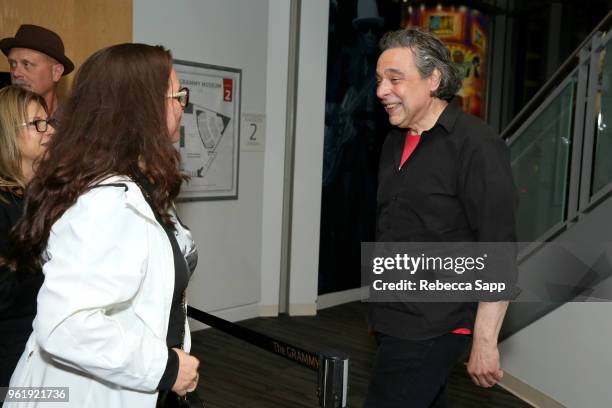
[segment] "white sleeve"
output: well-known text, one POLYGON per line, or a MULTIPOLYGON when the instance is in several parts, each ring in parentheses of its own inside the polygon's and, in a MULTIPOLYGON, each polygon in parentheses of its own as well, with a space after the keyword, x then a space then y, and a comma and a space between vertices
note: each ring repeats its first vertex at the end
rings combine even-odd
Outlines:
POLYGON ((38 297, 38 313, 34 323, 34 330, 38 344, 52 359, 98 378, 124 387, 142 391, 154 391, 165 369, 168 351, 165 340, 155 336, 143 322, 136 318, 130 309, 144 277, 147 259, 147 220, 126 205, 123 188, 101 186, 84 195, 53 225, 47 248, 49 260, 43 267, 45 280, 38 297))

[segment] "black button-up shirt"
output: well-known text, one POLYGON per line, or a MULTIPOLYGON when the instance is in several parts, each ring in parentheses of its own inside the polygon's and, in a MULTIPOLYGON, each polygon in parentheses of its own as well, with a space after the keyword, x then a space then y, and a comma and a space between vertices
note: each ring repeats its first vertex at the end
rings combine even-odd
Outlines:
MULTIPOLYGON (((407 129, 392 128, 382 147, 379 174, 376 241, 381 242, 510 242, 516 241, 515 216, 517 197, 510 164, 509 149, 490 127, 479 119, 463 112, 458 104, 451 101, 431 129, 423 132, 419 144, 401 169, 400 162, 407 129)), ((372 329, 400 338, 423 339, 445 334, 459 327, 473 328, 476 307, 475 303, 372 303, 370 309, 370 325, 372 329)))

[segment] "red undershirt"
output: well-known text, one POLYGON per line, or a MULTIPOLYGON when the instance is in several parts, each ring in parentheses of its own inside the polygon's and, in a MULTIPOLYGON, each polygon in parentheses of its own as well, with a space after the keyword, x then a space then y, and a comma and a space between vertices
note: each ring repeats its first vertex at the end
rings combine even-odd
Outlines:
MULTIPOLYGON (((414 151, 420 140, 421 135, 416 134, 412 135, 407 131, 406 135, 404 147, 399 167, 401 169, 410 156, 414 151)), ((450 332, 454 334, 469 335, 473 334, 471 330, 467 328, 458 328, 450 332)))

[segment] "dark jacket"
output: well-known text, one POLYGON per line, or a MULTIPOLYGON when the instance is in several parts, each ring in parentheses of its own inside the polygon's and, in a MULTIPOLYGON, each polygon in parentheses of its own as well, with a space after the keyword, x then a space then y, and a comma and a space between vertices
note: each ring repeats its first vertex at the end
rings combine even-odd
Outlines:
MULTIPOLYGON (((5 269, 0 269, 0 386, 4 387, 8 385, 12 373, 24 349, 25 344, 32 330, 32 323, 36 313, 36 303, 37 295, 43 281, 43 273, 10 273, 5 269)), ((0 188, 0 250, 0 256, 6 255, 10 244, 9 233, 22 213, 22 200, 21 196, 0 188)))

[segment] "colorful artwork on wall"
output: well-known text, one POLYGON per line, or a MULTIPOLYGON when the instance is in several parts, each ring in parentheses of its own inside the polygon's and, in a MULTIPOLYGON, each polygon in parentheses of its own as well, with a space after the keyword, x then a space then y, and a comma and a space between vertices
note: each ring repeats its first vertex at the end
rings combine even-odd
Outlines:
POLYGON ((488 43, 490 23, 490 17, 478 11, 464 7, 447 6, 421 7, 408 6, 405 13, 404 27, 418 26, 432 32, 442 40, 450 51, 452 60, 456 63, 464 76, 463 85, 458 94, 459 101, 466 112, 485 119, 486 115, 487 76, 488 70, 488 43))

